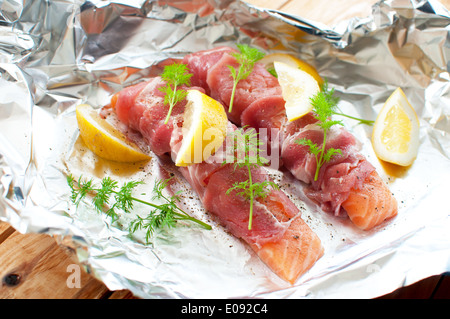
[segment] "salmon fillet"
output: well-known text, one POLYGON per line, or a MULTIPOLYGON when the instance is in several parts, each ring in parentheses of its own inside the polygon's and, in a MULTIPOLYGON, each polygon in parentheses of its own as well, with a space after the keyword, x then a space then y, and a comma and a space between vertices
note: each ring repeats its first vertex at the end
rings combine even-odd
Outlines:
POLYGON ((283 209, 283 205, 275 200, 275 198, 268 197, 263 200, 266 206, 269 207, 279 221, 285 221, 290 220, 290 224, 283 237, 276 241, 266 243, 261 246, 252 245, 252 248, 256 253, 260 259, 280 277, 292 284, 312 267, 324 254, 324 249, 319 238, 299 215, 293 218, 283 209))
POLYGON ((360 189, 352 189, 347 199, 342 204, 352 222, 359 228, 365 230, 369 230, 389 219, 397 215, 398 211, 397 201, 376 171, 373 171, 366 179, 360 189))
MULTIPOLYGON (((264 225, 258 229, 254 227, 249 233, 245 233, 248 223, 248 203, 243 202, 239 196, 223 195, 230 185, 222 186, 229 180, 234 180, 233 175, 226 167, 214 172, 205 187, 198 187, 199 183, 194 181, 199 177, 196 173, 189 173, 190 170, 196 172, 196 164, 182 169, 182 172, 191 185, 197 185, 196 190, 200 197, 203 204, 211 214, 219 216, 222 224, 232 233, 247 243, 260 259, 264 263, 279 277, 292 284, 307 271, 323 256, 324 250, 320 239, 301 218, 299 210, 287 196, 281 190, 272 190, 265 199, 258 199, 254 209, 262 209, 270 213, 280 225, 285 225, 283 230, 268 240, 260 237, 268 234, 262 227, 274 228, 269 225, 264 225), (236 224, 242 224, 241 231, 236 230, 236 224)), ((254 223, 258 220, 254 212, 254 223)))
POLYGON ((315 264, 317 260, 321 258, 324 252, 323 247, 319 238, 301 218, 297 218, 292 221, 290 226, 286 231, 283 237, 278 241, 266 243, 260 247, 252 247, 260 259, 280 277, 292 284, 315 264))
MULTIPOLYGON (((299 209, 295 205, 281 190, 272 190, 265 199, 260 199, 254 206, 252 230, 248 230, 249 208, 249 201, 234 193, 227 194, 227 190, 236 182, 246 180, 247 169, 234 169, 231 164, 211 163, 204 162, 178 168, 182 174, 197 193, 205 209, 213 216, 232 234, 247 243, 267 266, 277 275, 288 282, 293 283, 310 268, 323 254, 323 248, 320 239, 301 218, 299 209)), ((166 153, 176 155, 176 141, 181 141, 183 137, 180 127, 183 118, 179 115, 183 113, 184 104, 177 105, 174 110, 167 125, 162 122, 167 113, 167 108, 164 103, 157 88, 161 85, 162 79, 158 77, 145 82, 122 90, 111 99, 111 106, 120 120, 131 128, 140 132, 154 153, 159 156, 166 153)), ((255 181, 268 179, 269 175, 261 167, 253 173, 255 181)))
MULTIPOLYGON (((333 213, 337 215, 347 214, 351 221, 360 229, 369 230, 397 214, 397 202, 387 187, 381 180, 374 168, 359 151, 359 143, 354 136, 344 129, 332 131, 338 133, 333 137, 330 133, 327 137, 327 147, 342 149, 343 155, 334 157, 332 161, 323 165, 317 181, 312 180, 316 167, 316 160, 307 147, 298 145, 295 141, 300 137, 315 138, 318 146, 323 139, 323 133, 314 125, 317 121, 311 113, 293 122, 289 122, 286 117, 284 107, 284 101, 280 97, 281 90, 278 81, 270 74, 261 69, 259 63, 255 63, 255 68, 249 76, 249 80, 242 84, 242 89, 236 91, 235 101, 238 106, 233 108, 233 114, 228 114, 230 121, 237 125, 247 125, 256 129, 272 129, 277 127, 280 131, 281 159, 283 166, 299 180, 306 184, 305 193, 309 198, 318 204, 323 211, 333 213)), ((227 110, 229 98, 224 96, 229 93, 224 87, 232 87, 232 80, 226 66, 233 63, 233 57, 221 49, 220 53, 216 52, 215 63, 210 63, 210 68, 206 70, 207 88, 212 94, 216 94, 227 110), (221 53, 223 57, 219 59, 221 53)), ((200 64, 211 53, 207 50, 196 53, 194 57, 195 62, 200 64)), ((192 60, 192 55, 186 55, 184 61, 192 60)), ((196 75, 195 68, 192 72, 196 75)))

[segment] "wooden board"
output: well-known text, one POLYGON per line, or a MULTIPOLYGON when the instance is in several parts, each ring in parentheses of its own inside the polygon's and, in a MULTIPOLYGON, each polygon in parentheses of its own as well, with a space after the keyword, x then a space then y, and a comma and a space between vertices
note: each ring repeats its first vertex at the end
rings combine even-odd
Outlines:
POLYGON ((75 256, 75 252, 65 245, 61 244, 54 238, 46 234, 22 234, 14 230, 8 223, 0 222, 0 299, 14 298, 19 299, 29 298, 74 299, 92 298, 96 299, 103 298, 133 298, 132 294, 127 291, 112 292, 100 281, 86 272, 75 256))
MULTIPOLYGON (((63 299, 67 298, 86 299, 126 299, 135 298, 128 290, 110 292, 105 285, 90 274, 86 272, 85 267, 79 263, 73 251, 58 240, 46 234, 21 234, 13 229, 8 223, 0 222, 0 298, 54 298, 63 299)), ((277 9, 330 25, 355 16, 364 17, 370 14, 373 0, 336 0, 332 2, 324 0, 309 1, 305 0, 247 0, 251 4, 272 9, 277 9)), ((425 279, 408 287, 401 288, 381 298, 446 298, 450 298, 450 276, 443 274, 425 279)), ((450 9, 450 0, 440 0, 446 7, 450 9)))

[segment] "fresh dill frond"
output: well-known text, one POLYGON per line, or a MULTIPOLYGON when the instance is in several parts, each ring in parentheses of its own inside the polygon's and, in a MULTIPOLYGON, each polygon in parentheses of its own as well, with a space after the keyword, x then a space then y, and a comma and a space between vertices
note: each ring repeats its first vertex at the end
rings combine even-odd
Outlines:
POLYGON ((240 52, 232 54, 235 58, 239 65, 237 69, 230 65, 228 65, 233 79, 233 85, 232 92, 229 104, 229 108, 228 111, 231 112, 233 107, 234 97, 238 82, 247 78, 253 70, 255 63, 263 58, 265 54, 256 48, 253 48, 245 44, 236 44, 240 52))
POLYGON ((317 181, 319 174, 320 168, 338 154, 342 154, 342 150, 331 148, 325 151, 326 147, 327 132, 335 125, 343 125, 342 121, 338 120, 332 120, 331 117, 334 113, 339 100, 334 98, 329 92, 328 90, 322 90, 311 98, 311 103, 313 107, 313 112, 314 116, 318 121, 317 125, 323 130, 323 138, 322 147, 320 147, 309 139, 298 139, 294 142, 300 145, 304 145, 309 147, 309 151, 315 156, 316 162, 316 169, 314 177, 314 181, 317 181))
MULTIPOLYGON (((235 171, 237 169, 247 168, 248 178, 247 180, 240 182, 236 182, 227 190, 226 194, 229 195, 231 192, 236 191, 238 195, 242 197, 250 202, 248 230, 252 230, 252 225, 254 200, 258 198, 264 198, 267 196, 271 189, 279 189, 278 185, 271 181, 267 180, 260 182, 254 182, 252 176, 252 169, 258 167, 266 165, 269 161, 260 155, 261 151, 259 146, 263 143, 258 137, 258 133, 256 133, 255 129, 245 129, 245 127, 237 130, 229 134, 229 138, 232 138, 234 147, 232 151, 232 159, 235 171)), ((223 164, 229 163, 230 158, 228 158, 223 164)))
POLYGON ((66 178, 71 191, 71 201, 78 206, 81 201, 91 194, 92 202, 97 211, 106 213, 114 221, 119 218, 119 214, 117 210, 127 213, 131 213, 134 207, 134 203, 140 203, 150 207, 150 211, 144 218, 138 215, 131 223, 129 229, 130 233, 133 233, 139 229, 145 229, 147 243, 155 230, 166 226, 171 227, 175 226, 177 221, 181 220, 194 222, 206 229, 210 230, 211 226, 197 219, 192 217, 184 211, 177 205, 178 195, 166 196, 163 192, 168 185, 168 180, 161 180, 156 182, 153 191, 155 194, 153 198, 163 202, 160 204, 153 203, 133 196, 133 192, 138 185, 143 184, 141 181, 130 181, 119 187, 118 182, 108 177, 102 179, 100 186, 95 185, 92 179, 88 180, 83 180, 81 176, 77 182, 71 174, 66 178))
POLYGON ((274 67, 271 67, 267 68, 267 70, 270 74, 276 78, 278 78, 278 73, 277 75, 276 71, 274 67))
POLYGON ((122 210, 126 213, 130 213, 132 211, 133 207, 133 203, 136 199, 132 196, 132 191, 139 185, 144 183, 140 181, 128 181, 130 182, 125 183, 115 195, 116 207, 122 210))
POLYGON ((146 244, 150 243, 152 237, 155 230, 158 229, 165 228, 163 227, 170 228, 175 227, 176 223, 176 220, 173 214, 173 211, 164 207, 158 210, 156 209, 152 210, 151 212, 144 217, 137 215, 135 219, 131 223, 129 227, 130 234, 132 234, 142 229, 145 230, 145 234, 146 244))
POLYGON ((365 120, 350 116, 336 111, 340 100, 337 96, 334 95, 335 90, 329 88, 327 79, 325 80, 319 92, 311 98, 311 103, 313 107, 313 112, 314 116, 318 121, 317 125, 322 129, 324 133, 322 147, 319 146, 308 139, 299 139, 294 142, 300 145, 304 145, 309 147, 309 151, 315 156, 317 165, 316 166, 316 171, 314 177, 314 181, 318 180, 319 171, 323 164, 328 162, 335 156, 342 155, 342 150, 338 149, 330 148, 325 151, 326 145, 327 132, 335 125, 343 125, 342 120, 333 120, 331 116, 336 115, 344 116, 358 121, 362 124, 372 125, 374 121, 365 120))
POLYGON ((185 98, 187 94, 186 90, 180 89, 180 86, 185 85, 190 86, 190 79, 193 74, 189 73, 189 70, 186 64, 178 63, 174 63, 164 67, 161 77, 166 83, 166 86, 158 88, 165 93, 164 100, 164 104, 169 106, 169 110, 164 123, 167 124, 168 122, 174 106, 185 98))
POLYGON ((262 152, 260 148, 263 142, 258 138, 258 134, 254 128, 249 128, 247 125, 228 134, 227 138, 231 139, 234 147, 231 152, 232 157, 227 159, 227 161, 231 161, 236 168, 248 167, 248 166, 252 167, 264 166, 270 161, 261 155, 262 152))
POLYGON ((104 208, 104 206, 109 204, 110 197, 113 192, 117 187, 117 182, 113 180, 109 177, 107 177, 102 180, 101 185, 93 199, 94 206, 95 206, 98 211, 102 211, 104 208))
POLYGON ((373 120, 369 120, 356 117, 346 114, 340 111, 339 112, 337 111, 340 98, 336 96, 335 95, 335 89, 333 88, 330 89, 327 80, 325 80, 322 85, 321 88, 321 92, 323 92, 323 98, 328 101, 329 105, 333 105, 332 114, 329 116, 334 115, 336 115, 346 117, 355 120, 359 122, 358 124, 360 124, 373 125, 375 121, 373 120))

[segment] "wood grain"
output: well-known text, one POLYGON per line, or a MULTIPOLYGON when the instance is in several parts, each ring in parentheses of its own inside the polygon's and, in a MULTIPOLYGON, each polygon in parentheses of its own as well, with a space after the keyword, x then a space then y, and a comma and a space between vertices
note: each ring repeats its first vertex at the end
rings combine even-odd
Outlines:
POLYGON ((0 255, 2 259, 0 266, 0 278, 2 278, 0 293, 0 298, 38 298, 44 296, 47 298, 73 298, 87 290, 95 290, 99 294, 108 292, 104 285, 85 272, 81 266, 65 251, 57 245, 56 241, 48 235, 40 234, 31 234, 23 235, 15 231, 5 239, 0 246, 0 255), (77 265, 80 270, 80 286, 71 288, 67 283, 70 273, 68 270, 69 265, 77 265))
MULTIPOLYGON (((45 234, 22 234, 16 231, 8 223, 0 222, 0 298, 33 298, 64 299, 68 298, 85 299, 130 299, 135 298, 129 290, 109 291, 104 284, 85 271, 84 267, 78 261, 73 250, 64 245, 59 245, 62 241, 45 234), (78 266, 80 270, 80 285, 75 285, 70 281, 71 269, 78 266)), ((312 20, 331 25, 343 20, 353 17, 365 17, 371 13, 371 8, 375 1, 371 0, 335 0, 331 2, 323 0, 310 1, 304 0, 248 0, 247 2, 257 6, 280 10, 312 20)), ((401 299, 406 298, 425 298, 446 299, 450 298, 450 276, 445 274, 431 277, 418 282, 408 287, 402 287, 391 293, 381 297, 401 299)), ((440 0, 449 10, 450 8, 450 0, 440 0)))
POLYGON ((22 234, 16 231, 7 222, 0 222, 0 299, 34 299, 38 298, 55 299, 131 299, 136 298, 127 290, 111 291, 100 281, 85 271, 83 265, 78 262, 74 252, 66 245, 57 243, 62 241, 45 234, 22 234), (70 277, 74 272, 70 270, 76 266, 80 270, 79 287, 70 277))

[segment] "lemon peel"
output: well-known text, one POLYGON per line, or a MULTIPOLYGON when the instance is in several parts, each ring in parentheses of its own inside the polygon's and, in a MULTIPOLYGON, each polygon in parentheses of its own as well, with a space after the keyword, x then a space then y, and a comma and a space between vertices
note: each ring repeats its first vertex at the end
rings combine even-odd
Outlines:
POLYGON ((177 153, 175 161, 175 166, 187 166, 196 163, 200 163, 205 161, 221 147, 224 141, 226 134, 228 122, 226 113, 222 105, 217 101, 197 90, 188 90, 186 97, 187 102, 185 112, 183 116, 184 120, 183 125, 183 138, 180 148, 177 153))
POLYGON ((408 166, 412 164, 417 157, 419 145, 419 128, 420 126, 417 114, 401 88, 397 88, 386 101, 376 118, 372 134, 372 143, 374 151, 378 158, 384 161, 402 166, 408 166))
POLYGON ((313 108, 311 102, 311 98, 315 96, 320 90, 318 82, 308 73, 300 69, 287 64, 283 62, 275 61, 274 66, 278 76, 278 80, 282 90, 282 96, 286 103, 285 104, 286 115, 289 121, 293 121, 301 117, 310 112, 313 108))
POLYGON ((76 117, 79 129, 80 135, 87 147, 95 154, 104 159, 119 162, 137 162, 151 159, 151 157, 140 150, 136 144, 128 140, 121 132, 117 130, 109 123, 104 119, 88 104, 81 104, 76 106, 76 117))
POLYGON ((323 78, 319 74, 317 70, 310 64, 305 61, 299 59, 292 55, 284 53, 273 53, 267 55, 262 58, 259 62, 264 64, 267 69, 272 68, 275 61, 282 62, 293 67, 298 68, 304 71, 309 74, 318 82, 321 87, 324 82, 323 78))

